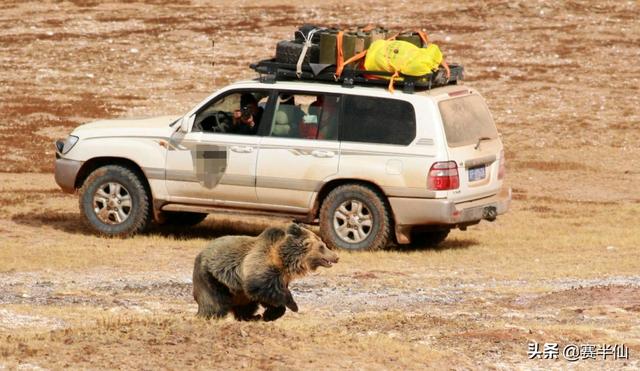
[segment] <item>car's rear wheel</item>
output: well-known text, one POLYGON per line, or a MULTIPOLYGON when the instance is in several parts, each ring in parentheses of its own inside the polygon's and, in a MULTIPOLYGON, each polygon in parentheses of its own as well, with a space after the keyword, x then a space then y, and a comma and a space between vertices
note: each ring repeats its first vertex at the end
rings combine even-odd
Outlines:
POLYGON ((320 232, 323 239, 329 247, 350 250, 377 250, 386 247, 390 240, 391 230, 391 218, 386 204, 382 195, 372 187, 360 184, 347 184, 335 188, 327 195, 322 204, 320 212, 320 232))
POLYGON ((128 168, 118 165, 107 165, 94 170, 85 181, 80 190, 80 211, 88 225, 102 235, 124 237, 133 235, 146 229, 151 221, 150 197, 140 176, 128 168))

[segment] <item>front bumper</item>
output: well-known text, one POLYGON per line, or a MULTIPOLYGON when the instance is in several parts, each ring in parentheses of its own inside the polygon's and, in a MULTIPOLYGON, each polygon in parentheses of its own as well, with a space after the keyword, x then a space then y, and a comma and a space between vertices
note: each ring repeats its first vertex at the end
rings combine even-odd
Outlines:
POLYGON ((77 175, 83 165, 83 161, 78 161, 61 158, 57 158, 55 162, 55 180, 56 182, 64 192, 71 193, 75 193, 75 183, 77 175))
POLYGON ((503 214, 508 210, 511 200, 511 188, 503 188, 498 194, 480 199, 472 201, 458 203, 445 199, 388 198, 394 214, 396 225, 403 226, 428 225, 446 225, 454 227, 458 225, 473 224, 485 219, 492 220, 498 215, 503 214))

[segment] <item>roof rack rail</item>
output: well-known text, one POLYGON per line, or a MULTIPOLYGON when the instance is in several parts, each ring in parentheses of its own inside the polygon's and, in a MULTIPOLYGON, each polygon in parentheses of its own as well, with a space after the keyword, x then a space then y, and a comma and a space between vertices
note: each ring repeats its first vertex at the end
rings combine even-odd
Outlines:
MULTIPOLYGON (((301 74, 296 73, 296 65, 292 64, 279 63, 274 59, 268 59, 251 64, 249 66, 259 74, 259 81, 263 83, 274 83, 278 81, 290 81, 294 80, 315 81, 342 84, 342 86, 350 88, 356 85, 378 85, 387 86, 392 73, 384 71, 367 71, 350 68, 345 68, 339 79, 335 75, 335 65, 315 65, 306 63, 302 65, 301 74)), ((393 82, 395 87, 402 87, 404 93, 412 93, 416 90, 427 90, 437 87, 456 84, 464 78, 464 69, 462 65, 452 63, 448 65, 451 73, 448 80, 445 76, 445 70, 441 67, 437 71, 421 76, 408 76, 400 74, 401 79, 397 79, 393 82)))

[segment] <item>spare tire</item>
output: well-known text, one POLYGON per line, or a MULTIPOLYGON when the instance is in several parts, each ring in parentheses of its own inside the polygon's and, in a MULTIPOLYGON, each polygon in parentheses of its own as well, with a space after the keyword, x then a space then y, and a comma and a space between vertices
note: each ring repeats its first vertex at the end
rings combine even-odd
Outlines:
MULTIPOLYGON (((293 34, 296 42, 302 43, 312 30, 316 29, 320 29, 322 28, 317 26, 308 24, 304 24, 304 25, 299 27, 297 31, 293 34)), ((312 38, 312 42, 316 44, 320 43, 320 32, 315 32, 312 38)))
MULTIPOLYGON (((276 52, 276 61, 280 63, 291 64, 297 64, 298 60, 303 49, 304 44, 291 41, 281 41, 277 43, 276 52)), ((303 61, 303 63, 318 63, 320 51, 319 45, 313 44, 308 49, 303 61)))

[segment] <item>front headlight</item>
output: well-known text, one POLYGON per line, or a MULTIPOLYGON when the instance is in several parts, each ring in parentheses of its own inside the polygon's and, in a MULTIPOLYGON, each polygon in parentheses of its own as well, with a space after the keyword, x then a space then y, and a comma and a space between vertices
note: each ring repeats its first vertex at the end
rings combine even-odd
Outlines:
POLYGON ((80 139, 76 136, 70 135, 65 139, 56 141, 56 148, 59 153, 64 154, 68 153, 78 141, 80 139))

